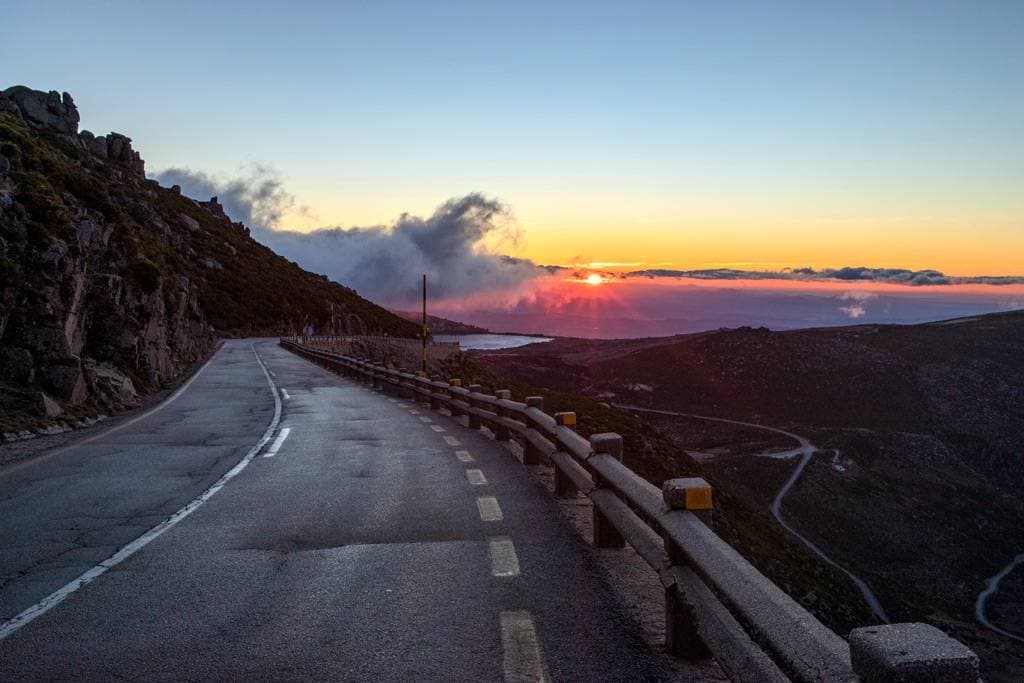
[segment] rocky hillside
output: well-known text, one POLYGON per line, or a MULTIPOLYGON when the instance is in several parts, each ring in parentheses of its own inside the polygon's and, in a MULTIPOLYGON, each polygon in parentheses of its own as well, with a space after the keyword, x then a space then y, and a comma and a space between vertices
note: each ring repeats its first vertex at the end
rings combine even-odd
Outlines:
POLYGON ((276 334, 308 324, 324 331, 333 312, 338 331, 416 336, 417 326, 362 298, 346 287, 305 271, 253 240, 246 227, 229 219, 216 199, 194 201, 145 177, 143 160, 128 137, 114 132, 101 137, 79 128, 79 114, 71 96, 16 86, 0 92, 0 432, 26 434, 49 425, 68 425, 136 403, 140 395, 168 384, 209 351, 220 336, 276 334))

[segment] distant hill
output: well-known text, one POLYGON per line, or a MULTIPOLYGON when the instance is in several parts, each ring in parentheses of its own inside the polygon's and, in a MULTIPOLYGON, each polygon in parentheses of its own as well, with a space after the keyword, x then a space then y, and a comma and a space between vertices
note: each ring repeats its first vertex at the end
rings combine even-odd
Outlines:
POLYGON ((62 421, 70 424, 100 412, 111 412, 138 401, 138 395, 166 385, 211 349, 218 336, 276 334, 310 323, 322 331, 333 313, 342 330, 415 337, 417 326, 362 298, 348 288, 308 272, 253 240, 245 226, 231 221, 216 200, 197 202, 145 178, 143 161, 127 137, 114 132, 102 137, 78 130, 79 114, 71 96, 16 86, 0 92, 0 432, 13 432, 62 421))
MULTIPOLYGON (((1024 311, 916 325, 870 325, 782 332, 745 328, 658 340, 565 340, 478 357, 495 370, 541 387, 581 393, 604 401, 778 426, 806 437, 819 449, 782 506, 787 519, 835 559, 867 580, 894 620, 929 620, 980 650, 993 676, 1006 681, 1024 675, 1024 646, 979 627, 974 618, 974 601, 986 582, 1024 548, 1024 311)), ((699 460, 704 475, 729 494, 765 511, 795 462, 755 457, 761 451, 781 448, 760 433, 740 433, 736 426, 686 418, 643 414, 645 420, 699 460)), ((989 603, 989 618, 1000 627, 1024 632, 1024 567, 1017 568, 989 603)))
MULTIPOLYGON (((490 331, 484 328, 428 314, 427 319, 428 330, 430 334, 449 334, 453 335, 466 334, 486 334, 490 331)), ((420 324, 422 319, 422 313, 418 312, 402 311, 395 310, 395 314, 405 319, 420 324)))

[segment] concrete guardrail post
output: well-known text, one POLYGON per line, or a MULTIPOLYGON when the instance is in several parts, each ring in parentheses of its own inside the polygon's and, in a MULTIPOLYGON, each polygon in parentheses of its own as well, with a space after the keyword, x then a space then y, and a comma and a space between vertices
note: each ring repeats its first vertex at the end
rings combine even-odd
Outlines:
MULTIPOLYGON (((578 491, 570 478, 557 466, 555 470, 554 492, 556 496, 563 498, 572 498, 576 496, 578 491)), ((557 425, 566 427, 574 431, 576 430, 576 413, 569 411, 555 413, 554 418, 557 425)))
MULTIPOLYGON (((481 393, 482 389, 481 385, 477 384, 470 384, 467 388, 471 395, 467 397, 467 402, 474 408, 479 408, 479 403, 472 398, 472 394, 481 393)), ((478 430, 481 426, 481 420, 479 416, 471 412, 468 415, 470 429, 478 430)))
POLYGON ((971 649, 931 625, 920 623, 902 623, 858 628, 850 632, 849 643, 853 671, 862 681, 874 683, 941 681, 945 683, 975 683, 981 680, 980 659, 971 649))
MULTIPOLYGON (((511 437, 510 428, 496 421, 494 432, 496 441, 509 441, 511 437)), ((511 391, 506 389, 500 389, 495 392, 496 398, 500 400, 511 400, 511 391)), ((495 406, 495 412, 500 417, 508 417, 508 411, 504 408, 500 406, 495 406)))
MULTIPOLYGON (((621 548, 625 546, 625 541, 621 534, 595 504, 592 509, 593 513, 593 541, 595 546, 602 548, 621 548)), ((623 455, 623 444, 622 437, 614 433, 600 433, 590 436, 591 448, 595 454, 608 454, 621 462, 623 455)), ((596 472, 591 473, 598 488, 604 487, 603 478, 596 472)))
MULTIPOLYGON (((528 440, 524 443, 523 456, 523 463, 526 465, 536 465, 540 464, 542 454, 538 447, 528 440)), ((525 398, 525 403, 528 408, 534 408, 543 411, 543 396, 529 396, 525 398)))
MULTIPOLYGON (((675 588, 671 586, 665 589, 665 628, 666 650, 673 655, 690 659, 706 657, 709 651, 697 632, 696 615, 692 613, 693 606, 680 603, 675 588)), ((682 478, 665 481, 662 488, 664 503, 669 510, 685 510, 693 513, 710 527, 712 523, 712 488, 703 478, 682 478)), ((671 565, 678 566, 686 566, 687 560, 669 538, 665 535, 665 549, 671 565)))
POLYGON ((422 387, 422 385, 419 381, 419 378, 427 378, 427 373, 422 370, 417 370, 414 374, 417 379, 413 381, 414 388, 413 400, 417 403, 425 403, 427 399, 419 392, 422 387))
MULTIPOLYGON (((465 413, 460 408, 453 403, 452 402, 449 406, 450 413, 452 417, 458 417, 465 413)), ((448 381, 450 386, 458 387, 462 387, 462 380, 459 378, 452 378, 448 381)), ((454 393, 449 390, 449 394, 453 399, 459 397, 454 393)))
MULTIPOLYGON (((439 398, 433 395, 433 394, 441 390, 431 386, 431 392, 432 394, 429 399, 430 405, 431 410, 440 410, 441 406, 441 402, 439 398)), ((432 382, 440 382, 442 381, 440 376, 433 376, 430 378, 432 382)))

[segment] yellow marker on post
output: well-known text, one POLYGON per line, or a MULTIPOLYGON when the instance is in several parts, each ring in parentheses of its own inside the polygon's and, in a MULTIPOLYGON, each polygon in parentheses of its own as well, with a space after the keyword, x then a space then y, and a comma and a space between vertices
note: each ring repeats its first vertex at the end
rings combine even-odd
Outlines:
POLYGON ((557 424, 561 426, 575 427, 577 423, 576 413, 571 411, 555 413, 554 418, 557 424))
POLYGON ((668 480, 663 483, 663 499, 668 508, 674 510, 685 510, 696 513, 707 525, 711 526, 711 513, 713 506, 712 487, 704 478, 695 477, 668 480))

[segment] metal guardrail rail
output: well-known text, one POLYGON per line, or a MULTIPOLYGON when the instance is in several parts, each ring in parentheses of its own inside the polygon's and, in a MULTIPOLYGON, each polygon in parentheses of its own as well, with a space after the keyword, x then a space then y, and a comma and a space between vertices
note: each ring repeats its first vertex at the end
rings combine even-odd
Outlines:
POLYGON ((575 413, 545 414, 542 397, 527 397, 524 402, 513 401, 507 389, 486 395, 477 384, 463 387, 460 379, 447 380, 385 367, 368 360, 326 352, 286 338, 280 345, 335 372, 371 383, 376 388, 401 390, 438 411, 444 405, 453 417, 467 416, 470 429, 488 428, 498 441, 515 440, 522 445, 524 465, 550 463, 555 469, 555 495, 586 495, 593 504, 593 543, 599 547, 622 547, 628 543, 658 574, 665 591, 666 647, 671 654, 690 658, 713 655, 731 681, 869 681, 908 680, 979 681, 979 660, 969 648, 926 624, 900 624, 854 629, 848 642, 829 629, 773 583, 716 534, 710 526, 711 487, 701 478, 667 480, 661 490, 622 464, 622 437, 610 432, 583 437, 575 431, 575 413))

